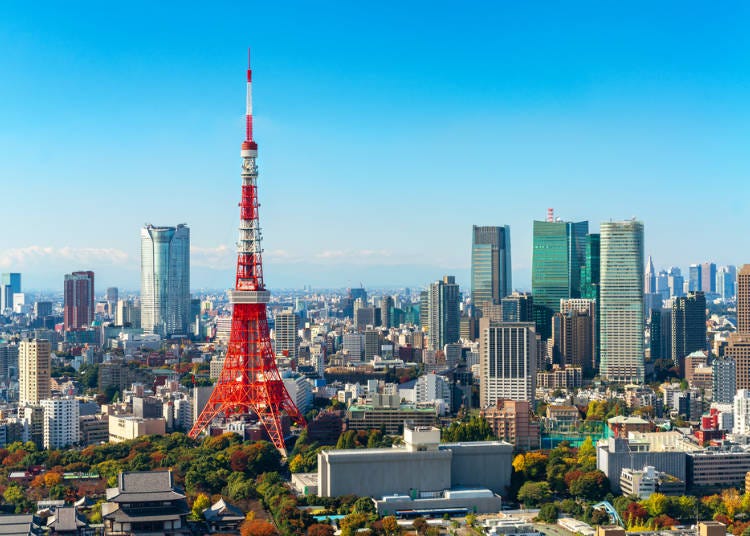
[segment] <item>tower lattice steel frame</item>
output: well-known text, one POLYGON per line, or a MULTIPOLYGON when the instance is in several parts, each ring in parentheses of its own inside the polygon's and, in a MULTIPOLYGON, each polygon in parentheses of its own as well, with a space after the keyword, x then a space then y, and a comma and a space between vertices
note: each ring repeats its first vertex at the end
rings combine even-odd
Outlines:
POLYGON ((282 411, 286 412, 292 421, 302 426, 306 424, 304 418, 287 392, 276 365, 267 322, 267 306, 270 296, 263 281, 261 237, 258 212, 257 179, 257 145, 253 138, 252 101, 252 74, 248 57, 246 119, 246 138, 241 147, 242 171, 238 256, 235 289, 229 292, 229 298, 233 306, 231 332, 225 362, 215 387, 206 405, 188 435, 195 438, 216 418, 255 413, 275 446, 282 452, 286 452, 280 417, 282 411))

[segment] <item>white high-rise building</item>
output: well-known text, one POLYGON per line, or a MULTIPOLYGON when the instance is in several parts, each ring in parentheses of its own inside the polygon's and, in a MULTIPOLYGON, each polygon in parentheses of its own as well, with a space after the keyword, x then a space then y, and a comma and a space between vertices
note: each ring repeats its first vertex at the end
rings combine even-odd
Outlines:
POLYGON ((141 325, 145 332, 169 336, 188 333, 190 322, 190 239, 189 229, 184 223, 174 227, 156 227, 150 224, 141 229, 141 325))
POLYGON ((444 407, 442 409, 441 414, 451 409, 451 394, 450 385, 445 377, 431 373, 420 376, 417 380, 414 387, 415 393, 415 402, 422 403, 437 401, 441 401, 444 407))
POLYGON ((643 383, 644 379, 644 319, 643 302, 644 280, 644 228, 641 222, 633 220, 618 222, 605 222, 601 224, 600 297, 600 375, 609 381, 643 383))
POLYGON ((283 378, 284 385, 289 395, 296 405, 300 412, 304 413, 312 407, 313 396, 311 383, 304 376, 296 374, 290 374, 283 378))
POLYGON ((285 355, 292 359, 297 359, 299 348, 299 339, 298 335, 299 325, 299 316, 290 309, 286 310, 276 314, 274 328, 274 349, 277 357, 285 355))
POLYGON ((734 397, 733 404, 734 408, 733 415, 733 434, 747 435, 750 434, 750 390, 739 389, 734 397))
POLYGON ((64 397, 66 398, 46 399, 40 401, 44 413, 43 422, 43 444, 45 449, 57 449, 66 447, 79 442, 79 401, 72 397, 64 397))
POLYGON ((19 405, 30 404, 38 404, 40 400, 50 398, 51 356, 51 348, 49 340, 39 339, 27 339, 20 342, 18 355, 19 379, 19 405))
POLYGON ((184 431, 189 431, 192 427, 194 422, 193 417, 193 409, 191 400, 185 398, 181 398, 174 401, 174 425, 184 431))
POLYGON ((496 404, 497 400, 504 399, 534 401, 536 380, 537 347, 535 323, 505 323, 492 321, 483 317, 480 321, 480 403, 482 408, 496 404))

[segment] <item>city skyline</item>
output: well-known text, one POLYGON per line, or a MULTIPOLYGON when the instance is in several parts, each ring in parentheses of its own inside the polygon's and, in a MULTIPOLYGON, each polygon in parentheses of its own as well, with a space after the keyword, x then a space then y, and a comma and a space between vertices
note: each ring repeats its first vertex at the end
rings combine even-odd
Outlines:
MULTIPOLYGON (((661 267, 705 262, 740 265, 750 238, 741 232, 741 196, 735 196, 750 168, 744 154, 746 60, 738 44, 746 41, 741 7, 686 12, 660 6, 650 20, 614 10, 578 8, 538 13, 521 6, 476 6, 454 17, 415 3, 392 20, 395 4, 376 14, 356 7, 314 7, 316 26, 308 23, 312 8, 299 7, 299 20, 266 5, 254 10, 251 36, 229 10, 197 14, 150 7, 143 22, 139 9, 123 8, 113 16, 80 6, 32 11, 15 6, 0 23, 0 41, 11 54, 0 60, 11 83, 0 89, 0 109, 6 118, 0 171, 10 199, 26 200, 32 190, 46 193, 35 200, 35 225, 18 225, 0 238, 0 271, 23 272, 25 289, 61 288, 63 273, 92 269, 104 286, 138 288, 138 230, 146 220, 168 225, 186 221, 193 231, 192 272, 193 288, 228 288, 235 265, 236 214, 223 208, 233 202, 237 160, 231 150, 242 131, 241 84, 235 79, 247 45, 253 45, 259 107, 257 121, 264 186, 262 197, 268 287, 279 288, 309 285, 320 287, 424 285, 445 273, 455 274, 463 289, 469 289, 470 225, 509 225, 513 235, 514 287, 529 288, 532 222, 552 206, 564 220, 597 223, 636 216, 648 226, 645 249, 661 267), (689 206, 709 179, 724 196, 721 224, 708 225, 697 217, 676 223, 670 207, 689 206), (199 24, 211 27, 185 47, 176 36, 199 24), (391 40, 384 43, 377 36, 378 20, 389 25, 391 40), (386 167, 373 165, 372 145, 389 159, 386 167), (128 150, 128 159, 111 159, 112 144, 128 150), (39 158, 37 144, 48 139, 46 158, 39 158), (89 210, 59 210, 78 207, 84 190, 89 210), (335 29, 336 39, 319 37, 325 28, 335 29), (446 211, 451 211, 451 226, 440 225, 446 211), (436 158, 449 143, 451 158, 436 158), (462 21, 475 28, 476 37, 463 30, 462 21), (379 217, 362 218, 363 206, 379 217), (55 92, 47 91, 49 78, 56 79, 55 92), (425 26, 409 24, 419 14, 425 26), (140 39, 130 39, 133 23, 140 39), (46 162, 55 164, 54 181, 46 162), (404 195, 419 202, 397 202, 404 195), (420 225, 407 225, 416 214, 420 225)), ((7 205, 6 220, 24 222, 29 208, 20 202, 7 205)))

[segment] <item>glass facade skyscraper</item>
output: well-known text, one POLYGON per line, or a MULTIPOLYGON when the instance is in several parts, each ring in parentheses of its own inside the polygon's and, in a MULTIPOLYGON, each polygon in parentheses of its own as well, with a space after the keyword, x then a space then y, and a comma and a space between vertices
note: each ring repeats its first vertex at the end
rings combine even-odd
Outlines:
POLYGON ((600 329, 600 375, 609 381, 642 383, 644 379, 644 318, 643 301, 644 279, 644 228, 641 222, 633 220, 619 222, 606 222, 601 224, 600 329))
POLYGON ((484 303, 499 304, 501 299, 511 293, 512 289, 510 232, 509 226, 496 227, 490 226, 473 226, 472 239, 471 282, 471 292, 472 304, 481 310, 484 303))
POLYGON ((13 307, 13 295, 16 293, 21 293, 21 273, 3 273, 0 277, 0 312, 13 307))
POLYGON ((428 308, 427 323, 428 331, 427 335, 430 349, 435 350, 441 350, 447 344, 457 342, 459 338, 460 310, 460 298, 459 285, 455 283, 455 277, 446 275, 442 279, 431 284, 427 294, 428 308))
POLYGON ((538 333, 546 340, 551 334, 551 316, 560 310, 560 299, 581 298, 581 268, 585 265, 586 239, 588 232, 588 222, 534 221, 533 228, 532 291, 538 333))
POLYGON ((190 308, 190 249, 189 228, 182 224, 175 227, 156 227, 149 224, 141 230, 141 323, 144 331, 169 336, 188 333, 190 308))

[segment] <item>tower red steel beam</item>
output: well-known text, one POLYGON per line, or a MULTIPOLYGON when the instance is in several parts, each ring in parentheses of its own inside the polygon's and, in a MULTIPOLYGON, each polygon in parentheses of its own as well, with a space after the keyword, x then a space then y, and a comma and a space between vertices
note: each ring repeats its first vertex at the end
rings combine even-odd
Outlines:
POLYGON ((229 299, 233 306, 231 332, 225 362, 215 387, 206 405, 188 435, 194 439, 216 418, 247 414, 256 414, 273 443, 282 453, 286 452, 280 417, 282 412, 286 412, 293 422, 301 426, 307 425, 305 420, 289 395, 277 369, 268 326, 266 305, 271 297, 263 281, 261 237, 258 212, 257 179, 257 145, 253 138, 252 103, 252 74, 248 53, 246 116, 246 135, 241 147, 242 177, 238 255, 235 288, 229 292, 229 299))

